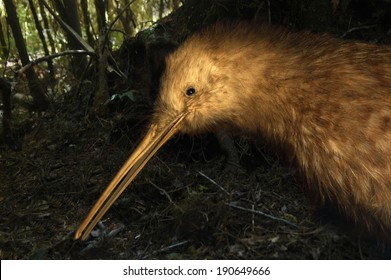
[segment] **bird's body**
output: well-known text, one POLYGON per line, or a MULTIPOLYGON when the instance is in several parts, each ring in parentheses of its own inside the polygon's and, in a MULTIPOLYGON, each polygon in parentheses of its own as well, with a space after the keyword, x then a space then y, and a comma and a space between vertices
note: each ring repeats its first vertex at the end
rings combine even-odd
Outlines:
POLYGON ((92 219, 95 224, 159 147, 177 132, 193 134, 221 129, 247 133, 288 147, 299 167, 308 180, 309 189, 322 201, 335 201, 343 214, 376 235, 391 241, 391 47, 336 39, 327 35, 318 35, 305 32, 290 32, 278 27, 241 22, 217 24, 193 35, 168 57, 166 68, 161 80, 160 94, 157 101, 149 133, 139 147, 113 181, 75 236, 80 236, 92 219), (115 197, 107 198, 115 187, 115 197), (107 206, 101 207, 108 199, 107 206))

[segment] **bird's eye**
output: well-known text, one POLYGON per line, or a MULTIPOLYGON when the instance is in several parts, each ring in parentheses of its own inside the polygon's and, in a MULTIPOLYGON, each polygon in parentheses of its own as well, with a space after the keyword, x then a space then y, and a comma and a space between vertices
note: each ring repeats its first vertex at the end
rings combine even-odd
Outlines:
POLYGON ((186 89, 186 94, 187 96, 191 96, 195 94, 196 92, 195 88, 191 87, 190 87, 186 89))

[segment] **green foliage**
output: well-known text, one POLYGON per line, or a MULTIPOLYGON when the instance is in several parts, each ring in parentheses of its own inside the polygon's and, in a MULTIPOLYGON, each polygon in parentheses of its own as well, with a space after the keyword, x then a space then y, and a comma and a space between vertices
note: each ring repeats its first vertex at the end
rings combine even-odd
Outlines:
MULTIPOLYGON (((33 57, 37 57, 42 55, 42 47, 35 27, 33 18, 30 10, 29 5, 27 0, 17 0, 19 1, 14 1, 23 35, 26 42, 26 46, 28 51, 33 57)), ((10 44, 10 48, 11 54, 16 55, 17 52, 15 48, 15 45, 12 34, 8 39, 10 44)), ((0 4, 0 13, 2 17, 3 28, 7 28, 6 21, 3 21, 3 14, 6 19, 6 12, 2 2, 0 4)), ((11 30, 3 30, 6 35, 11 30)))
POLYGON ((116 102, 121 101, 128 100, 134 102, 138 100, 138 98, 139 92, 136 90, 130 90, 122 93, 114 94, 113 94, 110 99, 106 102, 106 105, 112 104, 116 102))
MULTIPOLYGON (((31 58, 35 58, 43 56, 42 44, 39 38, 28 1, 29 0, 14 0, 20 24, 27 48, 31 58)), ((131 34, 135 34, 139 30, 149 27, 158 19, 161 1, 159 0, 137 0, 129 6, 136 26, 133 26, 133 22, 128 23, 132 27, 131 34)), ((55 42, 56 53, 66 49, 66 40, 63 31, 50 14, 46 11, 50 27, 44 33, 51 32, 55 42)), ((126 6, 131 0, 108 0, 107 12, 106 13, 107 17, 106 21, 109 24, 117 18, 118 12, 126 6)), ((98 28, 95 5, 93 0, 78 0, 78 2, 83 1, 87 1, 87 6, 89 14, 90 24, 90 28, 96 40, 103 33, 98 28)), ((114 49, 119 47, 127 33, 120 20, 117 20, 110 35, 110 40, 114 49)), ((10 43, 11 54, 18 57, 13 37, 7 30, 7 25, 5 19, 6 13, 2 1, 0 1, 0 12, 3 29, 3 31, 10 43)), ((171 12, 172 0, 164 0, 163 15, 166 15, 171 12)), ((42 15, 39 6, 39 0, 33 0, 34 5, 38 13, 38 17, 42 24, 42 15)), ((86 26, 82 25, 82 37, 86 39, 86 26)), ((81 5, 79 5, 80 22, 83 23, 83 14, 81 9, 81 5)), ((53 1, 45 0, 54 10, 53 1)))

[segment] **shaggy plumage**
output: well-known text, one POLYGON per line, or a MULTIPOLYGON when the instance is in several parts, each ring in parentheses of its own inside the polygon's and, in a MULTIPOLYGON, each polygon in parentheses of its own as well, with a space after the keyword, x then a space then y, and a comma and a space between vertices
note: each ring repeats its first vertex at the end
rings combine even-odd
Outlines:
POLYGON ((282 28, 245 22, 217 24, 193 35, 168 57, 166 68, 161 80, 161 88, 149 131, 142 142, 110 184, 76 233, 76 238, 85 238, 94 226, 151 157, 171 136, 178 132, 194 134, 208 131, 227 130, 260 136, 289 149, 308 180, 308 190, 316 195, 319 202, 335 201, 341 212, 353 221, 378 237, 391 241, 391 47, 337 39, 327 35, 312 34, 308 32, 290 32, 282 28))
POLYGON ((319 201, 331 200, 337 203, 341 211, 355 222, 375 233, 391 238, 391 47, 337 39, 327 35, 320 35, 307 32, 289 32, 284 29, 266 25, 260 26, 242 22, 230 24, 217 24, 192 36, 174 53, 167 59, 167 68, 162 78, 161 93, 156 108, 155 122, 167 115, 176 115, 185 111, 189 112, 181 129, 182 133, 195 133, 223 128, 230 130, 246 132, 264 137, 289 147, 308 180, 308 187, 318 195, 319 201), (185 91, 194 87, 195 93, 188 97, 185 91))

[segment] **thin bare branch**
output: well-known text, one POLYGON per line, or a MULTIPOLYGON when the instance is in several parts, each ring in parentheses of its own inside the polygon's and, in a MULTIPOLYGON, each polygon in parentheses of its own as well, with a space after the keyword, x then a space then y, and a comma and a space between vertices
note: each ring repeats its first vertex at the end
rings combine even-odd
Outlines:
POLYGON ((261 211, 257 210, 250 209, 235 205, 236 204, 231 203, 227 203, 227 205, 233 208, 239 209, 245 211, 252 213, 261 215, 267 218, 285 223, 293 227, 297 228, 299 227, 295 224, 284 219, 267 214, 261 211))
POLYGON ((153 251, 152 253, 145 256, 141 259, 146 259, 152 256, 153 255, 165 252, 171 249, 187 244, 189 241, 190 240, 186 240, 168 246, 163 248, 162 249, 153 251))
POLYGON ((212 183, 217 186, 226 193, 229 194, 229 192, 223 187, 216 182, 212 179, 200 171, 198 171, 199 174, 208 180, 212 183))
POLYGON ((82 50, 67 50, 62 52, 38 58, 38 59, 31 61, 27 64, 17 71, 16 70, 16 75, 20 76, 21 75, 28 69, 42 62, 54 59, 55 58, 67 55, 73 55, 78 54, 83 55, 96 56, 95 52, 93 52, 82 50))
POLYGON ((116 17, 110 24, 105 35, 104 42, 103 46, 104 46, 108 39, 108 35, 116 22, 131 4, 132 4, 137 0, 133 0, 127 4, 117 15, 116 17))

